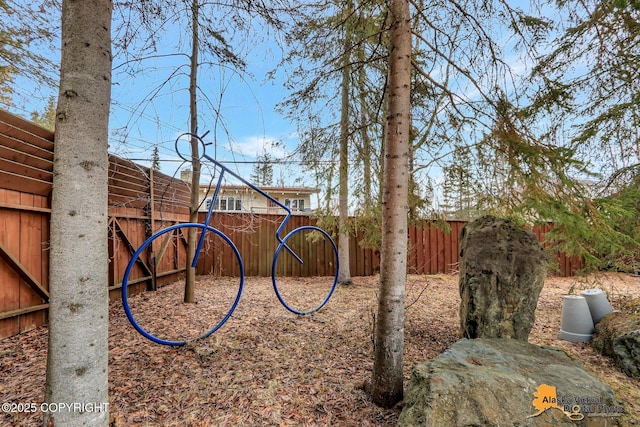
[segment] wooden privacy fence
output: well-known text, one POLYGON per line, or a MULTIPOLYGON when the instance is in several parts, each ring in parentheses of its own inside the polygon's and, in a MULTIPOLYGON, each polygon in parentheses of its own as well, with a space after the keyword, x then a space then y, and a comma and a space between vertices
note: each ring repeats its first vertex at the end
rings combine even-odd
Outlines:
MULTIPOLYGON (((275 231, 282 220, 282 216, 258 214, 221 214, 213 214, 211 225, 228 235, 235 243, 243 259, 246 276, 269 276, 274 252, 277 246, 275 231)), ((407 269, 410 274, 449 274, 458 272, 458 263, 460 234, 466 222, 460 221, 448 221, 448 231, 425 220, 422 224, 410 227, 408 231, 408 250, 407 269)), ((352 276, 365 276, 377 274, 380 268, 380 255, 377 250, 361 248, 358 242, 364 239, 360 232, 350 238, 350 272, 352 276)), ((204 274, 237 275, 237 263, 228 247, 219 243, 217 248, 212 244, 199 263, 197 273, 204 274)), ((581 259, 560 254, 557 260, 557 272, 551 272, 561 276, 571 276, 584 266, 581 259)), ((278 270, 277 274, 307 276, 331 274, 331 270, 325 264, 314 266, 308 265, 303 267, 289 266, 287 270, 278 270)), ((316 225, 315 219, 304 216, 292 216, 284 234, 294 228, 306 225, 316 225)), ((544 241, 544 235, 552 229, 551 225, 533 226, 533 231, 540 241, 544 241)), ((308 242, 309 249, 312 253, 325 254, 328 250, 327 246, 318 247, 318 243, 308 242)), ((318 262, 322 264, 325 258, 317 255, 318 262)), ((203 222, 205 214, 200 213, 199 221, 203 222)))
MULTIPOLYGON (((45 323, 49 299, 49 261, 48 252, 53 170, 53 133, 6 112, 0 110, 0 338, 26 331, 45 323)), ((190 187, 182 181, 114 156, 109 156, 108 243, 109 251, 108 284, 111 300, 120 298, 122 276, 133 252, 154 232, 173 224, 187 222, 189 214, 190 187)), ((279 215, 215 213, 210 224, 229 236, 237 246, 243 259, 247 276, 267 276, 271 274, 271 264, 276 246, 275 231, 283 218, 279 215)), ((408 272, 418 274, 450 273, 457 271, 459 236, 464 223, 452 221, 450 233, 425 223, 409 230, 408 272)), ((185 268, 186 260, 185 252, 186 236, 174 232, 170 237, 163 258, 158 262, 154 261, 159 249, 155 244, 148 247, 131 271, 130 279, 131 291, 136 292, 171 282, 185 268)), ((317 261, 301 266, 291 258, 291 264, 278 265, 277 275, 301 276, 330 274, 332 270, 326 261, 330 254, 326 244, 308 242, 304 245, 305 255, 317 261)), ((221 247, 219 239, 210 239, 207 244, 205 255, 196 266, 198 274, 238 275, 238 266, 228 248, 221 247)), ((379 273, 380 260, 378 251, 362 248, 357 244, 363 237, 358 233, 350 239, 350 272, 354 277, 379 273)), ((559 275, 571 275, 582 266, 579 260, 567 258, 561 255, 559 275)), ((305 225, 315 225, 315 220, 305 216, 293 216, 284 232, 305 225)), ((533 230, 541 240, 549 228, 540 227, 533 230)))
POLYGON ((31 329, 44 323, 49 299, 48 288, 48 256, 47 247, 49 238, 50 197, 53 163, 53 134, 32 124, 0 111, 0 317, 0 337, 8 336, 31 329))

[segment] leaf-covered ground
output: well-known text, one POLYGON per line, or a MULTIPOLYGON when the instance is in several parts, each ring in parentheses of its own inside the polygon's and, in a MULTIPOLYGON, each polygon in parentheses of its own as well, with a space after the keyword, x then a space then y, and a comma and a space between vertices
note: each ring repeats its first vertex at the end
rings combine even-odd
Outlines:
MULTIPOLYGON (((388 426, 396 424, 401 408, 384 410, 374 406, 363 389, 363 384, 369 379, 372 365, 372 336, 376 304, 377 277, 356 277, 354 286, 338 288, 326 307, 316 315, 300 317, 285 310, 274 294, 270 278, 247 278, 240 303, 228 322, 208 338, 197 340, 180 347, 163 346, 146 339, 131 326, 119 301, 111 304, 110 315, 110 414, 113 426, 166 426, 170 425, 219 426, 388 426)), ((529 340, 534 343, 561 347, 573 358, 580 359, 589 370, 612 387, 627 414, 617 421, 622 425, 640 425, 640 381, 630 379, 616 370, 610 361, 593 350, 589 344, 572 344, 558 339, 563 295, 594 287, 604 289, 615 308, 627 298, 640 296, 640 283, 636 277, 608 274, 581 279, 548 278, 539 301, 536 322, 529 340)), ((228 279, 200 279, 197 289, 197 304, 182 305, 182 285, 172 285, 156 292, 130 298, 132 312, 140 325, 150 334, 166 340, 189 340, 211 329, 224 314, 219 307, 233 304, 239 283, 228 279)), ((407 313, 405 329, 405 378, 409 378, 412 365, 435 357, 458 339, 458 313, 459 301, 457 276, 409 276, 407 287, 407 313)), ((41 403, 44 397, 47 329, 43 327, 21 335, 0 340, 0 402, 41 403)), ((286 301, 300 308, 319 300, 327 285, 325 278, 283 279, 282 292, 286 301)), ((42 425, 42 414, 0 413, 0 425, 42 425)))

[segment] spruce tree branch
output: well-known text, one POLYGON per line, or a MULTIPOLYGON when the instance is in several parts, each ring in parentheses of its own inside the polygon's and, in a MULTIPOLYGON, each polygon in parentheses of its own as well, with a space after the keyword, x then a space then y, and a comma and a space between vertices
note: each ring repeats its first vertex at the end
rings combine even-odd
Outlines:
MULTIPOLYGON (((458 101, 460 101, 480 116, 485 116, 490 117, 484 111, 484 110, 475 106, 472 102, 463 99, 458 95, 442 84, 434 79, 427 73, 412 59, 413 69, 421 75, 436 87, 443 91, 447 95, 451 102, 451 106, 459 116, 465 119, 471 119, 472 117, 466 115, 458 108, 458 101)), ((490 105, 495 108, 495 104, 493 101, 483 94, 484 100, 490 105)), ((480 121, 485 127, 485 124, 480 121)))
POLYGON ((631 165, 620 168, 613 172, 609 177, 603 187, 599 192, 599 196, 604 196, 609 188, 613 185, 616 180, 626 173, 635 170, 640 170, 640 163, 636 163, 631 165))

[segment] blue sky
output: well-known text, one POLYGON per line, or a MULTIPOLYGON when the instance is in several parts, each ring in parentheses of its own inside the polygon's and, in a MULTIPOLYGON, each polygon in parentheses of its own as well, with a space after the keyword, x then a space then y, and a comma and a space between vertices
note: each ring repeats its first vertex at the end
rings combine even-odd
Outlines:
MULTIPOLYGON (((252 41, 252 46, 242 45, 246 56, 247 72, 241 75, 224 66, 202 67, 199 73, 200 98, 199 115, 199 132, 210 131, 206 142, 215 142, 216 150, 208 153, 224 162, 229 162, 233 170, 248 178, 257 156, 265 151, 275 160, 284 160, 297 144, 295 125, 289 122, 275 111, 276 104, 284 100, 286 94, 280 81, 276 80, 265 81, 267 73, 272 70, 280 59, 280 52, 266 39, 252 41), (214 113, 211 104, 220 114, 214 113)), ((110 152, 125 158, 135 159, 136 163, 149 165, 154 147, 158 147, 161 160, 161 171, 169 175, 179 175, 179 170, 189 166, 178 162, 174 150, 174 143, 177 136, 189 130, 187 57, 165 57, 146 60, 132 70, 122 63, 125 59, 114 47, 112 99, 110 122, 110 152), (167 84, 161 84, 181 66, 181 71, 167 84)), ((37 82, 20 77, 16 83, 20 92, 13 112, 29 118, 31 111, 43 111, 49 97, 57 95, 57 88, 44 88, 37 82)), ((274 185, 281 183, 288 186, 315 186, 315 183, 300 179, 305 173, 289 165, 281 169, 277 164, 274 168, 274 185)), ((187 31, 174 27, 168 29, 158 43, 157 55, 172 53, 187 31)), ((45 50, 55 63, 59 63, 59 52, 45 50)), ((116 26, 114 22, 113 31, 115 38, 116 26)))
MULTIPOLYGON (((257 156, 266 151, 275 159, 284 160, 297 144, 295 126, 274 111, 276 104, 284 100, 285 93, 279 80, 266 80, 267 73, 272 70, 280 59, 268 43, 254 45, 246 57, 247 71, 241 74, 226 65, 201 66, 199 70, 199 134, 208 131, 207 142, 211 142, 209 154, 220 161, 232 163, 232 168, 248 179, 257 156)), ((133 73, 126 73, 121 58, 115 57, 114 64, 112 100, 112 113, 110 121, 112 132, 112 153, 141 162, 150 158, 154 147, 158 146, 162 162, 160 170, 170 175, 177 173, 175 169, 189 167, 175 162, 174 142, 177 136, 189 130, 187 58, 185 56, 152 58, 141 63, 133 73)), ((295 182, 296 176, 274 167, 274 179, 285 185, 315 185, 309 182, 295 182)), ((170 52, 177 42, 170 35, 158 49, 158 53, 170 52)))
MULTIPOLYGON (((275 159, 284 159, 296 144, 295 127, 274 111, 276 103, 285 97, 281 87, 277 82, 264 82, 264 75, 257 74, 265 66, 264 62, 258 65, 254 80, 243 79, 223 68, 214 67, 200 74, 201 95, 215 101, 202 103, 199 107, 199 133, 210 131, 206 141, 212 143, 210 155, 224 162, 236 162, 237 171, 249 175, 253 165, 239 162, 251 162, 265 150, 275 159), (218 115, 208 106, 214 102, 218 115), (282 141, 283 145, 275 145, 275 141, 282 141)), ((159 64, 155 61, 147 61, 146 67, 155 71, 125 78, 114 72, 110 126, 112 130, 112 153, 144 163, 140 159, 150 159, 153 147, 158 146, 162 161, 162 171, 171 175, 180 164, 171 161, 177 159, 172 146, 177 136, 189 130, 188 96, 186 76, 177 77, 173 85, 169 85, 155 95, 156 99, 148 99, 148 94, 152 93, 175 69, 175 64, 159 64), (121 132, 125 126, 128 132, 121 132)), ((278 178, 278 173, 274 171, 274 178, 278 178)), ((294 185, 291 181, 285 185, 294 185)))

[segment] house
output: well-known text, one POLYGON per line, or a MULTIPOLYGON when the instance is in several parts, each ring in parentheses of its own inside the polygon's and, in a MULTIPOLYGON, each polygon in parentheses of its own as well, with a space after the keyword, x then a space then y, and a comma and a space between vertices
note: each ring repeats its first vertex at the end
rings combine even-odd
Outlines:
MULTIPOLYGON (((222 185, 219 191, 214 210, 219 212, 252 213, 286 214, 282 208, 253 189, 245 185, 222 185)), ((258 187, 263 191, 290 209, 293 215, 307 215, 311 213, 311 195, 319 193, 319 189, 304 187, 258 187)), ((208 211, 211 202, 215 191, 215 186, 209 185, 200 185, 199 191, 200 211, 208 211)), ((180 179, 189 183, 191 179, 191 170, 181 170, 180 179)))
MULTIPOLYGON (((284 214, 285 210, 256 191, 245 185, 223 185, 220 189, 214 207, 214 211, 221 211, 243 213, 255 213, 284 214)), ((318 193, 319 189, 302 187, 260 187, 261 190, 291 209, 293 215, 306 215, 311 213, 311 195, 318 193)), ((207 211, 214 195, 215 187, 207 185, 201 185, 199 191, 200 211, 207 211)))

